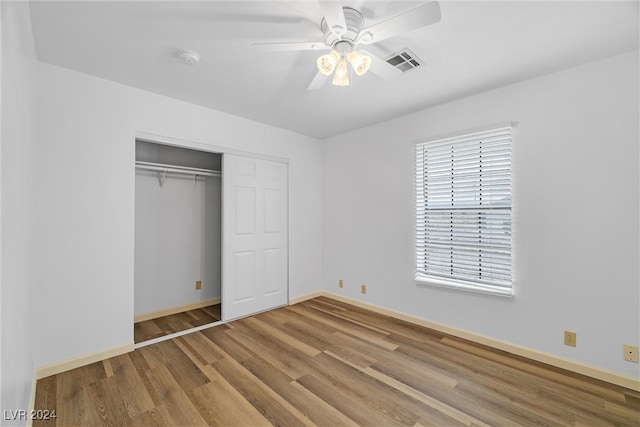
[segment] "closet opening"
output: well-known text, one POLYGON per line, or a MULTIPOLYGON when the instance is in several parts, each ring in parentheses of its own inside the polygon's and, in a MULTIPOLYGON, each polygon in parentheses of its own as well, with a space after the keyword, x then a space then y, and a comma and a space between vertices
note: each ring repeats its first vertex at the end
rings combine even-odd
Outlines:
POLYGON ((222 245, 222 154, 196 150, 140 140, 135 141, 135 235, 134 286, 134 340, 136 345, 150 341, 154 342, 166 336, 211 325, 221 321, 222 245))

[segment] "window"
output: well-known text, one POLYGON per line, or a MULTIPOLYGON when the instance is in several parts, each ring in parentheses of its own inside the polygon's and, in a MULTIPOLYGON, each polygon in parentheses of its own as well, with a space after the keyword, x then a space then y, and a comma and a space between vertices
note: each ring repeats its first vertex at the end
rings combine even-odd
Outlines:
POLYGON ((504 295, 512 295, 511 246, 511 144, 511 127, 504 127, 496 129, 416 144, 416 281, 420 282, 504 295))

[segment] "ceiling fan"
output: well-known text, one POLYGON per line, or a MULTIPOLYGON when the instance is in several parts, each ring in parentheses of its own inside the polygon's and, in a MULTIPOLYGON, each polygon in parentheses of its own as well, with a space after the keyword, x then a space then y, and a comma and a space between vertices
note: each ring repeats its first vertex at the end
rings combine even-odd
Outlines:
POLYGON ((332 83, 337 86, 349 86, 349 72, 347 63, 350 63, 355 73, 360 76, 369 71, 388 81, 395 79, 402 72, 381 58, 365 50, 356 50, 356 46, 372 44, 438 22, 441 17, 440 8, 437 1, 430 2, 367 27, 362 13, 354 8, 343 6, 339 0, 318 0, 324 17, 321 22, 320 28, 323 34, 323 40, 311 42, 252 43, 252 46, 263 50, 274 51, 330 50, 330 52, 322 55, 317 59, 318 72, 308 87, 309 90, 316 90, 322 87, 330 75, 334 75, 332 83))

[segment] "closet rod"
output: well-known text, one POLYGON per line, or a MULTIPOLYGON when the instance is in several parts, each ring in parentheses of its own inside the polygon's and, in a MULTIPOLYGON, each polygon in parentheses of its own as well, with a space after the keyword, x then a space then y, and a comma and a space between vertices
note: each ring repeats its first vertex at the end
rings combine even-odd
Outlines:
POLYGON ((221 172, 216 170, 196 168, 173 165, 155 163, 136 161, 135 164, 137 169, 150 170, 162 172, 178 173, 190 175, 201 176, 221 176, 221 172))

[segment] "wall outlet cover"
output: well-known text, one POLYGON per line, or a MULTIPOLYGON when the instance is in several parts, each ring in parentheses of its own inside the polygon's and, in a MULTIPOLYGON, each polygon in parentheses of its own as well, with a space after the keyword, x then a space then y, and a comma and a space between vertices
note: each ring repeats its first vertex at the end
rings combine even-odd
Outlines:
POLYGON ((632 362, 639 363, 639 361, 638 346, 626 345, 626 343, 623 347, 623 356, 624 360, 632 362))
POLYGON ((568 346, 575 347, 576 347, 577 341, 577 337, 575 332, 569 331, 565 331, 564 334, 564 344, 568 346))

